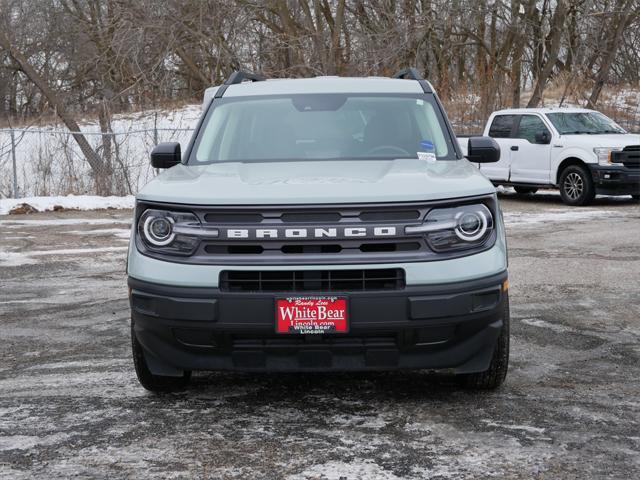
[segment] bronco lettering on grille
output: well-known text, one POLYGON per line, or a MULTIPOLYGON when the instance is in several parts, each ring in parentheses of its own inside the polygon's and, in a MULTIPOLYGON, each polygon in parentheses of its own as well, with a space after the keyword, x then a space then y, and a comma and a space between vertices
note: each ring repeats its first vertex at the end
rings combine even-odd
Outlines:
POLYGON ((223 238, 234 239, 311 239, 334 238, 374 238, 393 237, 397 236, 397 227, 393 226, 379 227, 368 227, 314 228, 259 228, 249 229, 237 228, 223 229, 223 238))

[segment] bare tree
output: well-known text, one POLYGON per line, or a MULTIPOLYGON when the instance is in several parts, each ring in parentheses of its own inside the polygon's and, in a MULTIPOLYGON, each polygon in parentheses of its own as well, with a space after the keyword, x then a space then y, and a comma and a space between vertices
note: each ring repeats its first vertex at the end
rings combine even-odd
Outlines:
POLYGON ((81 129, 71 113, 67 111, 64 103, 50 86, 46 80, 39 74, 24 55, 13 45, 4 30, 0 28, 0 47, 7 52, 16 63, 29 80, 33 82, 52 106, 54 107, 58 115, 70 131, 75 132, 73 136, 94 173, 97 193, 105 195, 110 193, 109 183, 104 181, 104 165, 102 161, 88 142, 85 136, 80 133, 81 129))

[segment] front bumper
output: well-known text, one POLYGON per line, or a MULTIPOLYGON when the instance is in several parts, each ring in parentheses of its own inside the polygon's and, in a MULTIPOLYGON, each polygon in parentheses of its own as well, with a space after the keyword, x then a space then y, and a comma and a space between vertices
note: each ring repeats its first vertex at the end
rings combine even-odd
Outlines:
POLYGON ((602 165, 589 165, 596 189, 596 193, 607 195, 640 195, 640 168, 631 168, 621 165, 604 166, 602 165))
MULTIPOLYGON (((345 293, 349 303, 350 332, 345 334, 307 335, 276 335, 275 330, 275 298, 291 295, 286 293, 239 293, 221 292, 218 288, 174 287, 150 283, 129 277, 131 311, 135 334, 142 346, 151 372, 158 375, 180 375, 186 370, 295 371, 351 371, 405 369, 423 369, 461 373, 479 372, 487 369, 508 308, 508 291, 503 287, 508 276, 505 272, 480 279, 441 285, 409 286, 401 290, 345 293)), ((305 296, 315 294, 304 291, 305 296)))

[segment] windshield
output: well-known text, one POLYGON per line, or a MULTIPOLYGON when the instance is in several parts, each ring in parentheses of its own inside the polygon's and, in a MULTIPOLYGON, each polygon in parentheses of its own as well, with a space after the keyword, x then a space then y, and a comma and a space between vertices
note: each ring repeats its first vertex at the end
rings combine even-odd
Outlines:
POLYGON ((572 113, 550 113, 546 115, 558 131, 560 135, 567 134, 623 134, 627 132, 623 129, 612 120, 606 116, 598 112, 577 112, 572 113))
POLYGON ((200 164, 230 161, 264 161, 417 158, 417 152, 431 153, 442 159, 456 158, 444 121, 431 95, 404 95, 310 94, 304 95, 238 97, 216 99, 208 112, 194 142, 189 164, 200 164))

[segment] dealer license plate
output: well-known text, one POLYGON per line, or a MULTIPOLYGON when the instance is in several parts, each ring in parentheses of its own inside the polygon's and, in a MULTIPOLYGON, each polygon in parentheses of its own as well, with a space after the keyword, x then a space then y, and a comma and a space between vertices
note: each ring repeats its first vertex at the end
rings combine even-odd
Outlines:
POLYGON ((347 299, 343 297, 326 297, 297 297, 281 298, 276 300, 276 332, 286 334, 305 334, 348 333, 348 322, 347 299))

